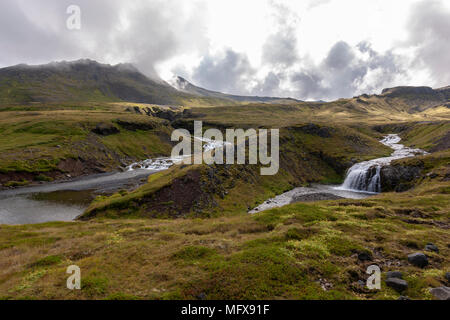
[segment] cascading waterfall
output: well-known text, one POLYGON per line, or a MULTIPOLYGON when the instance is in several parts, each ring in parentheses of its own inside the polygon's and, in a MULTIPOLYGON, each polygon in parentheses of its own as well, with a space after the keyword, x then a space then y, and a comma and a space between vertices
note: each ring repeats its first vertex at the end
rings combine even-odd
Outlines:
POLYGON ((381 175, 380 175, 382 167, 389 165, 394 160, 414 156, 420 154, 426 154, 426 152, 422 150, 409 148, 399 143, 401 139, 397 134, 389 134, 382 140, 380 142, 387 146, 391 147, 394 151, 390 157, 380 158, 355 164, 348 170, 346 178, 343 184, 336 189, 344 190, 348 190, 373 193, 377 193, 381 192, 381 175))
MULTIPOLYGON (((155 171, 163 171, 168 169, 175 164, 181 163, 186 157, 191 157, 191 155, 186 155, 173 158, 171 157, 164 157, 153 159, 148 159, 134 163, 130 164, 126 169, 128 171, 132 171, 138 169, 150 170, 155 171)), ((223 148, 228 142, 195 137, 197 139, 204 142, 203 148, 203 152, 206 152, 220 148, 223 148)))
POLYGON ((343 184, 340 188, 348 190, 356 190, 376 193, 381 191, 381 181, 380 177, 381 167, 380 165, 374 165, 369 162, 362 162, 364 163, 359 163, 350 168, 347 174, 347 176, 343 184))

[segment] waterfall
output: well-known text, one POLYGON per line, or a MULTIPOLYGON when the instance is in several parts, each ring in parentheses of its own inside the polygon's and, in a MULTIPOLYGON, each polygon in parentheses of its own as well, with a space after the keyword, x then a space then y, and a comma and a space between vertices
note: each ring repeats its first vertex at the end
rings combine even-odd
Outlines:
POLYGON ((387 146, 391 147, 394 151, 390 157, 380 158, 355 164, 348 171, 344 183, 336 189, 376 193, 381 192, 381 175, 380 175, 382 167, 389 165, 394 160, 414 156, 418 154, 426 154, 426 152, 422 150, 409 148, 399 143, 401 139, 397 134, 389 134, 382 140, 380 142, 387 146))
POLYGON ((375 165, 369 162, 363 162, 355 165, 348 170, 347 176, 344 182, 341 187, 342 189, 351 190, 356 190, 377 193, 381 191, 381 181, 380 177, 381 167, 380 165, 375 165))

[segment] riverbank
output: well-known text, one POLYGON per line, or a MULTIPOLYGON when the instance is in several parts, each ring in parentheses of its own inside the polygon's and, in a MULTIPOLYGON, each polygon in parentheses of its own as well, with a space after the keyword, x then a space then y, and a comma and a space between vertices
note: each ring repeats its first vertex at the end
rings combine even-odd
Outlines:
POLYGON ((448 285, 445 274, 450 271, 449 226, 450 216, 449 181, 444 179, 448 173, 444 160, 429 165, 431 172, 438 174, 407 192, 381 194, 369 199, 331 201, 293 204, 252 215, 246 213, 205 219, 114 219, 100 218, 85 222, 58 222, 21 226, 0 226, 0 299, 359 299, 398 299, 401 295, 414 299, 433 299, 428 289, 448 285), (362 285, 367 279, 366 268, 375 263, 382 269, 381 290, 368 290, 362 285), (82 290, 67 290, 65 284, 67 277, 66 268, 74 263, 82 269, 82 290), (387 286, 384 280, 387 271, 400 271, 409 288, 400 292, 387 286), (421 251, 427 255, 428 265, 421 269, 408 262, 407 255, 421 251), (424 250, 429 241, 436 246, 440 252, 424 250))
POLYGON ((371 160, 355 164, 348 171, 347 175, 343 184, 339 186, 321 185, 317 184, 311 187, 299 187, 277 196, 274 198, 266 200, 264 203, 253 209, 249 213, 256 213, 270 209, 298 202, 305 202, 327 200, 334 200, 347 198, 350 199, 363 199, 382 191, 381 184, 380 172, 382 168, 389 165, 392 161, 412 157, 419 155, 428 154, 424 150, 409 148, 399 143, 402 139, 396 134, 388 134, 379 142, 395 150, 390 156, 371 160))

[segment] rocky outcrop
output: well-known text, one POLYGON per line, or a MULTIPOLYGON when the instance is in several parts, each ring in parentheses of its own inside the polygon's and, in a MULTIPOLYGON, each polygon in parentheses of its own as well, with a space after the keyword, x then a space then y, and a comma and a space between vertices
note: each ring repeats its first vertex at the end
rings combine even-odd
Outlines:
POLYGON ((424 87, 426 86, 421 87, 403 86, 398 86, 400 87, 388 88, 382 90, 382 95, 390 97, 395 97, 407 95, 433 95, 438 94, 430 87, 424 87))
POLYGON ((191 114, 187 109, 182 112, 179 111, 177 106, 172 109, 169 106, 168 108, 148 107, 141 108, 138 106, 126 108, 126 111, 139 114, 143 114, 154 117, 166 120, 172 122, 187 116, 191 114))
POLYGON ((422 167, 420 166, 412 166, 392 165, 381 167, 380 176, 381 191, 388 192, 392 191, 401 192, 406 191, 413 187, 416 180, 421 177, 422 167))
POLYGON ((96 125, 96 127, 91 131, 94 133, 99 135, 106 136, 116 134, 120 132, 120 130, 113 125, 109 123, 100 123, 96 125))
POLYGON ((294 127, 293 129, 300 131, 307 134, 316 135, 323 138, 330 138, 332 133, 334 132, 334 129, 332 128, 320 126, 312 123, 311 123, 298 127, 294 127))
POLYGON ((154 123, 150 122, 133 122, 127 121, 119 120, 118 119, 117 124, 123 128, 130 131, 135 131, 139 130, 144 131, 149 131, 154 129, 158 126, 154 123))

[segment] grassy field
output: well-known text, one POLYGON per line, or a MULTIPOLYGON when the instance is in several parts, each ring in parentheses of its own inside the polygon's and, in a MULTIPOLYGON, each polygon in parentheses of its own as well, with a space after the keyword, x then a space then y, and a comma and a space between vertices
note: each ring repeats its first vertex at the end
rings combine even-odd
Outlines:
POLYGON ((100 197, 87 211, 85 217, 104 216, 126 217, 133 216, 138 217, 185 216, 198 217, 227 215, 253 208, 270 198, 298 186, 305 186, 312 182, 331 183, 337 184, 342 182, 346 169, 354 163, 372 158, 390 155, 391 150, 381 144, 374 138, 346 126, 336 126, 301 125, 281 129, 280 135, 280 169, 275 176, 261 176, 259 165, 241 165, 227 166, 221 165, 175 166, 167 171, 151 176, 148 183, 135 191, 124 194, 118 193, 110 197, 100 197), (189 194, 184 194, 182 190, 190 190, 189 194), (166 199, 166 194, 170 194, 171 198, 166 199), (184 196, 177 197, 178 193, 184 196))
MULTIPOLYGON (((385 111, 392 106, 372 96, 370 104, 351 99, 328 103, 301 103, 293 105, 255 105, 193 108, 189 117, 172 124, 182 127, 195 120, 203 120, 206 127, 275 127, 281 129, 281 169, 277 176, 259 176, 259 166, 178 166, 150 177, 148 183, 135 191, 122 191, 110 197, 99 197, 91 205, 82 221, 18 226, 0 226, 0 299, 379 299, 396 299, 401 294, 383 284, 381 291, 370 291, 358 282, 367 280, 366 267, 371 264, 378 264, 383 271, 401 270, 410 287, 402 294, 414 299, 431 299, 429 288, 446 284, 445 273, 450 271, 448 244, 450 240, 449 155, 446 145, 449 129, 448 110, 438 107, 411 114, 406 104, 398 100, 392 112, 385 111), (387 132, 398 132, 407 144, 433 151, 430 155, 398 161, 399 166, 421 166, 422 172, 411 190, 401 193, 385 193, 366 200, 345 200, 295 204, 249 216, 247 211, 268 198, 297 186, 313 182, 338 183, 344 178, 345 170, 355 162, 388 155, 392 152, 377 141, 387 132), (439 246, 439 253, 426 252, 431 264, 422 270, 407 262, 407 254, 422 251, 429 241, 439 246), (81 266, 83 290, 71 291, 66 288, 66 268, 73 264, 81 266), (362 262, 357 256, 365 252, 371 260, 362 262)), ((56 179, 65 174, 82 174, 116 169, 122 162, 169 154, 171 147, 169 139, 172 128, 165 120, 127 112, 128 103, 103 103, 15 105, 0 108, 0 177, 4 186, 11 187, 56 179), (93 132, 99 125, 115 133, 106 135, 93 132)))
POLYGON ((23 226, 0 226, 0 298, 5 299, 180 299, 204 297, 211 299, 395 299, 400 295, 383 283, 380 291, 370 291, 358 284, 358 280, 366 281, 366 266, 376 263, 383 271, 401 270, 410 287, 402 294, 414 299, 431 299, 428 288, 445 284, 444 272, 449 272, 449 184, 440 177, 424 181, 412 191, 399 194, 385 194, 361 201, 352 200, 326 201, 309 204, 294 204, 251 216, 242 211, 234 215, 205 219, 110 219, 98 218, 89 222, 51 223, 23 226), (440 248, 440 253, 428 252, 430 264, 423 269, 412 266, 406 259, 408 254, 422 250, 427 242, 432 242, 440 248), (77 264, 82 271, 82 291, 70 291, 65 287, 67 266, 77 264), (358 261, 358 253, 368 253, 372 261, 358 261))
POLYGON ((0 174, 4 174, 0 182, 7 183, 22 178, 32 181, 41 175, 47 175, 51 178, 57 179, 63 177, 65 173, 75 176, 85 174, 117 170, 120 165, 147 158, 169 154, 171 149, 170 131, 165 120, 135 114, 125 111, 127 106, 94 104, 88 104, 80 106, 60 105, 49 105, 19 106, 0 109, 0 174), (97 126, 115 129, 114 134, 99 134, 94 132, 97 126))

